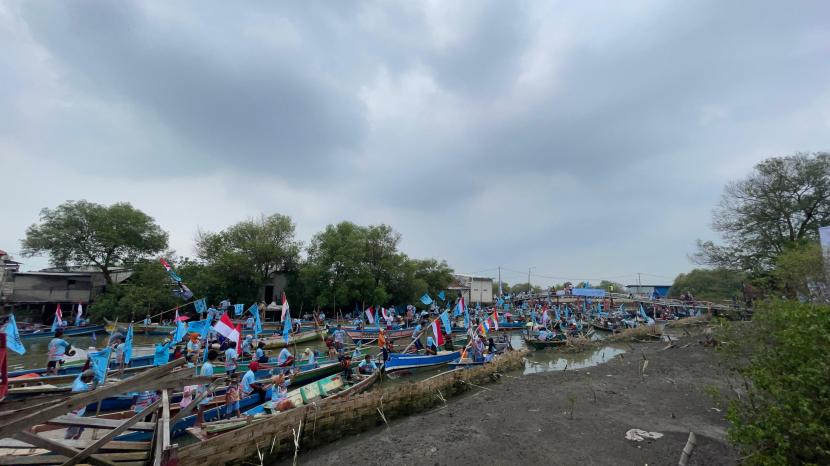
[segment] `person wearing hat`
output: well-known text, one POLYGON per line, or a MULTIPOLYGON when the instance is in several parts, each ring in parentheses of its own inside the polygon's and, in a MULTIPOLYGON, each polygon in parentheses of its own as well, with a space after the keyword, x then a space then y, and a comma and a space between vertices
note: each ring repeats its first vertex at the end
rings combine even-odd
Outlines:
POLYGON ((316 361, 316 355, 314 351, 313 351, 309 348, 305 348, 303 352, 304 355, 306 359, 306 363, 310 365, 314 368, 318 367, 317 366, 316 361))
POLYGON ((250 361, 248 371, 243 375, 241 383, 241 390, 242 396, 246 397, 256 393, 259 395, 259 402, 261 403, 265 401, 266 391, 262 384, 256 381, 256 373, 259 369, 260 365, 258 361, 250 361))

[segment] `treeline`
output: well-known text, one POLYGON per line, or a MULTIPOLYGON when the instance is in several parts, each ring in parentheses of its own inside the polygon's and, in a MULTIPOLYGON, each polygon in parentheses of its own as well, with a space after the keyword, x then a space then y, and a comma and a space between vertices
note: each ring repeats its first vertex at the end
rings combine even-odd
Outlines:
POLYGON ((411 258, 399 250, 401 235, 387 224, 364 226, 348 222, 329 225, 304 245, 296 237, 296 226, 290 217, 278 214, 245 220, 218 232, 198 231, 194 258, 180 257, 167 250, 167 234, 146 214, 125 203, 105 206, 84 201, 70 201, 54 208, 41 211, 41 222, 30 227, 23 242, 24 256, 48 254, 54 266, 91 265, 100 268, 110 282, 114 271, 120 267, 132 269, 132 275, 124 284, 111 283, 90 309, 92 318, 136 318, 183 304, 181 299, 173 295, 173 284, 157 257, 166 258, 196 297, 206 297, 211 304, 227 298, 233 303, 249 304, 266 300, 260 290, 277 275, 285 279, 287 297, 294 310, 318 308, 351 311, 357 306, 415 304, 424 293, 435 294, 450 285, 453 270, 443 260, 411 258))

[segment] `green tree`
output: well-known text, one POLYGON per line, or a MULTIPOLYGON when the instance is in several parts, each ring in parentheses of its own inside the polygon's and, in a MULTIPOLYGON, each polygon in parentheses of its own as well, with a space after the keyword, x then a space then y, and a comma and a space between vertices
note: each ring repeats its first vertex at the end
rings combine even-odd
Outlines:
POLYGON ((510 294, 517 293, 521 293, 531 291, 534 293, 538 293, 542 292, 542 288, 538 286, 534 285, 529 285, 531 284, 524 282, 526 283, 517 283, 511 286, 510 287, 510 294))
POLYGON ((741 295, 741 285, 748 279, 744 273, 721 268, 717 269, 701 269, 697 268, 688 273, 677 275, 669 292, 669 296, 677 299, 685 293, 691 293, 696 299, 709 301, 728 300, 741 295))
POLYGON ((827 356, 830 351, 830 307, 814 304, 805 304, 789 301, 773 301, 764 303, 757 309, 751 322, 734 323, 725 327, 720 339, 726 343, 720 346, 726 365, 744 379, 745 396, 731 401, 726 414, 731 424, 727 436, 742 449, 745 463, 753 465, 804 464, 815 465, 830 463, 830 360, 827 356))
POLYGON ((106 206, 82 200, 66 202, 53 209, 45 208, 40 212, 40 223, 31 225, 26 232, 26 237, 22 242, 22 253, 26 258, 47 253, 53 266, 64 268, 75 265, 92 265, 101 270, 108 283, 112 283, 111 275, 113 268, 125 266, 163 251, 167 248, 168 235, 154 222, 153 218, 127 203, 118 203, 106 206))
MULTIPOLYGON (((497 279, 495 282, 494 280, 492 287, 492 291, 494 296, 498 296, 499 290, 499 284, 497 279)), ((507 281, 502 281, 502 292, 505 293, 509 293, 511 289, 510 286, 507 281)))
POLYGON ((101 321, 105 318, 112 320, 118 319, 122 322, 140 321, 147 314, 153 315, 172 308, 182 303, 181 299, 173 295, 173 286, 164 268, 157 261, 140 261, 132 265, 132 274, 124 283, 109 285, 104 293, 98 297, 89 310, 91 319, 101 321))
POLYGON ((826 283, 825 272, 820 244, 816 242, 809 241, 787 247, 776 259, 776 265, 772 275, 778 289, 787 297, 793 299, 797 298, 811 300, 824 299, 819 290, 815 285, 819 283, 826 283))
POLYGON ((814 240, 817 236, 817 228, 830 222, 830 153, 817 153, 771 158, 757 164, 754 171, 748 178, 727 185, 719 206, 713 213, 713 228, 723 236, 724 244, 718 245, 710 241, 698 241, 698 251, 694 257, 698 262, 716 267, 727 268, 765 274, 773 267, 778 256, 793 245, 805 240, 814 240))
POLYGON ((610 292, 621 293, 627 292, 625 286, 619 283, 606 280, 602 280, 597 287, 605 290, 610 292))

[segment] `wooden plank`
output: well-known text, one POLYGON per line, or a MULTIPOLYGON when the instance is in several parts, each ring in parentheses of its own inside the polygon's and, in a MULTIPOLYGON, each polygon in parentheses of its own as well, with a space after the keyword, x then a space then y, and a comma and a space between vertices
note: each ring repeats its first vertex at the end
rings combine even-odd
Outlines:
MULTIPOLYGON (((79 393, 62 402, 43 409, 27 409, 4 416, 0 420, 0 437, 7 437, 22 430, 87 405, 104 399, 110 396, 133 391, 137 385, 155 380, 168 373, 173 369, 181 366, 186 363, 183 357, 170 363, 149 369, 133 378, 109 386, 105 386, 92 391, 79 393)), ((184 378, 194 374, 195 368, 181 370, 178 374, 184 378)))
MULTIPOLYGON (((65 456, 61 455, 48 454, 50 455, 38 455, 16 456, 8 455, 0 456, 0 465, 4 466, 9 465, 60 465, 69 458, 65 456)), ((118 466, 125 466, 129 464, 143 465, 148 456, 148 452, 131 452, 127 453, 120 453, 106 454, 100 455, 106 459, 112 461, 118 466)))
MULTIPOLYGON (((110 441, 101 448, 101 450, 146 450, 150 447, 149 442, 128 441, 110 441)), ((8 438, 4 439, 0 439, 0 449, 24 449, 39 448, 20 440, 8 438)), ((94 443, 93 441, 80 439, 79 440, 69 439, 52 439, 70 448, 83 449, 94 443)))
MULTIPOLYGON (((64 463, 64 466, 72 466, 78 463, 97 451, 105 444, 126 430, 131 426, 147 416, 148 413, 156 409, 161 401, 157 400, 144 410, 125 421, 115 428, 109 431, 105 436, 91 444, 69 460, 64 463)), ((166 396, 167 392, 165 389, 164 393, 166 396)))
MULTIPOLYGON (((81 451, 76 449, 67 447, 60 443, 50 439, 25 431, 21 431, 16 433, 14 437, 38 447, 47 449, 55 453, 69 457, 73 456, 81 451)), ((91 455, 88 459, 90 464, 97 466, 116 466, 113 462, 102 458, 98 455, 91 455)))
POLYGON ((162 451, 167 451, 170 447, 170 406, 168 390, 163 390, 162 394, 161 431, 161 435, 162 451))
MULTIPOLYGON (((124 420, 87 417, 80 417, 69 415, 64 415, 45 422, 47 424, 69 426, 77 426, 93 428, 115 429, 121 425, 124 420)), ((152 431, 155 427, 154 423, 142 422, 136 422, 130 426, 129 430, 140 431, 152 431)), ((149 414, 149 412, 144 415, 149 414)))

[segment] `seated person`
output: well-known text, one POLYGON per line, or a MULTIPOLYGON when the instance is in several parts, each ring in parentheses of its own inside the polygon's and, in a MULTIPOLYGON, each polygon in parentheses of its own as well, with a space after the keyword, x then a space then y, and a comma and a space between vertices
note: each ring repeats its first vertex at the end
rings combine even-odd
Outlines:
POLYGON ((541 341, 547 341, 549 338, 549 334, 548 330, 544 328, 540 330, 537 338, 541 341))
POLYGON ((365 355, 358 368, 359 373, 369 375, 374 373, 378 369, 376 363, 372 360, 370 355, 365 355))
POLYGON ((426 345, 425 350, 424 349, 425 354, 436 355, 438 351, 438 348, 432 336, 428 336, 426 345))
POLYGON ((282 348, 280 352, 278 357, 277 364, 280 367, 284 367, 291 366, 294 362, 294 357, 287 348, 282 348))

